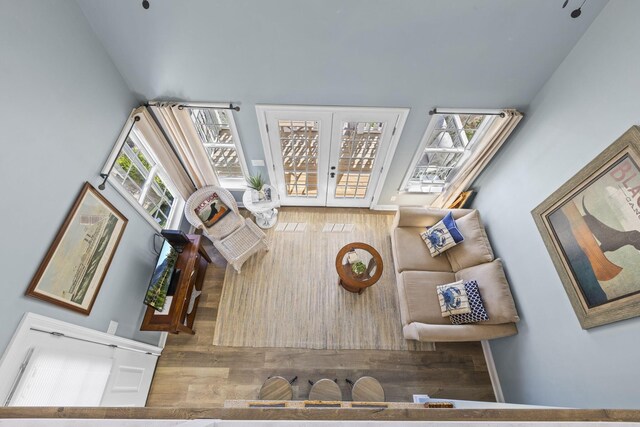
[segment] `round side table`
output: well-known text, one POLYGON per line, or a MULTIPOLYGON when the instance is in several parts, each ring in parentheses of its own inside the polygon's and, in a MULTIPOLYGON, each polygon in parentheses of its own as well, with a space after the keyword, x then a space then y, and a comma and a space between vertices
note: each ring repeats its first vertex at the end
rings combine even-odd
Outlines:
POLYGON ((376 249, 367 244, 359 242, 354 242, 343 247, 338 253, 336 257, 336 268, 339 278, 339 285, 349 292, 361 294, 364 289, 373 285, 380 279, 383 269, 383 262, 381 256, 376 249), (353 273, 352 265, 356 260, 362 262, 365 267, 364 271, 360 274, 353 273))
POLYGON ((256 202, 252 200, 252 190, 246 190, 243 194, 243 201, 244 207, 254 215, 256 223, 260 228, 267 229, 272 227, 276 224, 278 211, 277 209, 280 205, 278 194, 272 186, 265 184, 262 188, 271 192, 271 201, 264 201, 256 202))

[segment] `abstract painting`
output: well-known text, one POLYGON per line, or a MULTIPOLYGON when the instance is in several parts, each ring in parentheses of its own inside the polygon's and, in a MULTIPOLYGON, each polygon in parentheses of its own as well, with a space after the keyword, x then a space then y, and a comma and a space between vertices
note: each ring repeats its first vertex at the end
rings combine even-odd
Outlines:
POLYGON ((87 182, 83 187, 72 208, 35 275, 26 294, 87 315, 91 312, 94 303, 121 237, 127 224, 128 220, 87 182))
POLYGON ((640 315, 640 128, 634 126, 566 183, 532 212, 534 218, 582 327, 586 329, 640 315))

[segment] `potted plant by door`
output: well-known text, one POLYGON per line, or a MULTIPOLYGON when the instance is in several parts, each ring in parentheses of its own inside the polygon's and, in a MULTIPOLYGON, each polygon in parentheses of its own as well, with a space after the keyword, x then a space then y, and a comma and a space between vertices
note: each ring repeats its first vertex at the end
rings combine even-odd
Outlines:
POLYGON ((251 195, 252 197, 252 202, 256 203, 257 202, 266 201, 265 193, 263 188, 265 184, 265 182, 261 174, 250 176, 246 179, 247 185, 252 191, 251 195))

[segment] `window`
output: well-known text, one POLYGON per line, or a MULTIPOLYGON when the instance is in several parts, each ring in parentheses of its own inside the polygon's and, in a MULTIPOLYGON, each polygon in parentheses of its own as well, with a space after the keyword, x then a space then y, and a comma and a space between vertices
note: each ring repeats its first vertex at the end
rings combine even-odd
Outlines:
POLYGON ((242 189, 246 188, 245 177, 248 173, 232 114, 227 110, 211 108, 189 108, 190 116, 201 142, 207 153, 209 161, 220 182, 223 187, 233 189, 242 189))
POLYGON ((442 192, 468 158, 485 132, 488 126, 494 119, 496 115, 478 114, 434 114, 432 118, 416 156, 402 186, 403 191, 425 193, 438 193, 442 192))
POLYGON ((172 189, 173 185, 159 163, 155 161, 149 150, 145 145, 140 135, 135 130, 130 133, 118 155, 110 175, 111 179, 132 198, 138 203, 154 223, 158 224, 160 228, 167 228, 171 222, 177 204, 176 191, 172 189))

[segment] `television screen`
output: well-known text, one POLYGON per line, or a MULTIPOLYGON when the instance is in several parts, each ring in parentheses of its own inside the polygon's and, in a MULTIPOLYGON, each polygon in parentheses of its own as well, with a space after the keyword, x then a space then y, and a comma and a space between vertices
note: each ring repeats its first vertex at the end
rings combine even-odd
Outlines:
POLYGON ((151 280, 146 293, 144 303, 154 308, 159 311, 163 311, 167 296, 167 292, 169 288, 179 254, 166 239, 161 248, 151 280))

